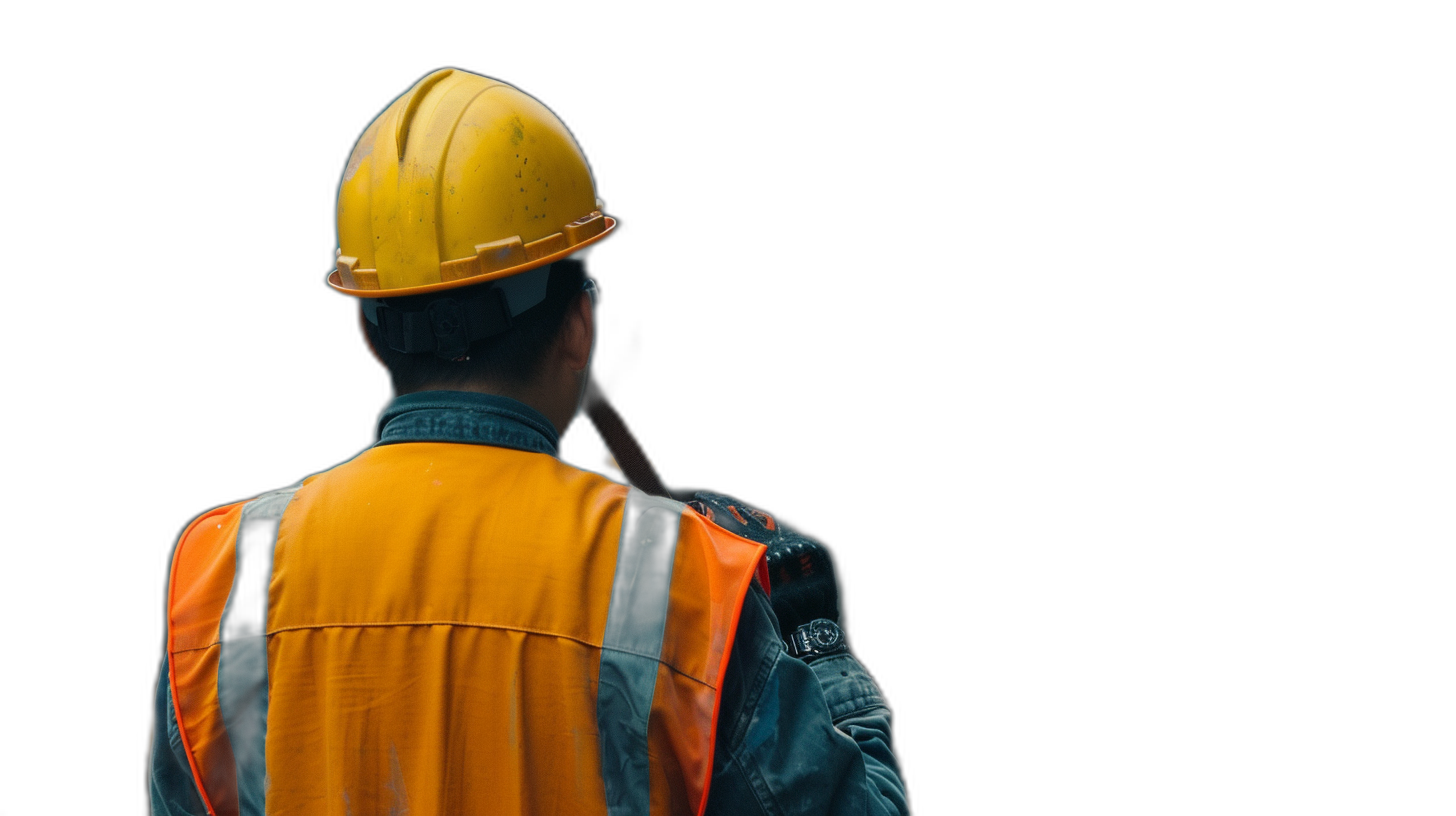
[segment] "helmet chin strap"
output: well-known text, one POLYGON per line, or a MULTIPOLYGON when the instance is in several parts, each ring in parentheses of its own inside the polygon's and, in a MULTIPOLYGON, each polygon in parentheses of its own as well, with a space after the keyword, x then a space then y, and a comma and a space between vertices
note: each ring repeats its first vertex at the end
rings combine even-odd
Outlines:
POLYGON ((670 493, 647 458, 645 453, 619 414, 609 402, 594 378, 589 378, 586 390, 586 413, 629 482, 634 486, 651 495, 671 498, 670 493))

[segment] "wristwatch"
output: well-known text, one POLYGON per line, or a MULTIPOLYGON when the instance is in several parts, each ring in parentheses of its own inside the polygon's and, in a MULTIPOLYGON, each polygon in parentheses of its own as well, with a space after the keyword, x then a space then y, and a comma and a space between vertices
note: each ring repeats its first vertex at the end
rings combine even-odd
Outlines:
POLYGON ((847 642, 840 627, 832 620, 821 618, 799 626, 784 642, 787 652, 792 656, 811 662, 820 658, 849 651, 847 642))

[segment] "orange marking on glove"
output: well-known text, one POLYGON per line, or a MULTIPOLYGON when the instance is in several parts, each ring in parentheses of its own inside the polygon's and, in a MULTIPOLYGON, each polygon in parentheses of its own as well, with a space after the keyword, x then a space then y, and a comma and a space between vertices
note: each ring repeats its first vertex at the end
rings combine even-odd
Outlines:
POLYGON ((687 503, 687 505, 700 515, 712 522, 714 518, 714 512, 712 508, 701 501, 695 500, 687 503))
POLYGON ((772 516, 762 511, 756 510, 750 510, 751 514, 759 521, 763 524, 768 531, 772 531, 776 530, 776 522, 772 516))

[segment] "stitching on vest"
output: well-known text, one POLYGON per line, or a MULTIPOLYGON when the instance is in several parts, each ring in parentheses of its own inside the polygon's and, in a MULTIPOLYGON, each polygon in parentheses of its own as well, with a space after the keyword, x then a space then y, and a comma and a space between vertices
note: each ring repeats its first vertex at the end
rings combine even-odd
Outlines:
MULTIPOLYGON (((717 690, 714 685, 656 656, 643 654, 614 647, 609 647, 571 636, 532 628, 458 621, 436 621, 384 622, 367 622, 299 625, 276 628, 267 632, 270 637, 281 632, 316 629, 335 628, 375 628, 409 626, 432 626, 443 625, 522 632, 563 639, 601 650, 631 654, 655 661, 677 674, 710 689, 717 690)), ((219 645, 215 643, 208 646, 178 651, 193 651, 219 645)))
POLYGON ((307 624, 279 627, 269 630, 266 634, 270 636, 283 632, 314 629, 337 628, 374 628, 412 626, 431 626, 444 625, 503 630, 543 635, 572 641, 595 648, 601 648, 600 644, 567 635, 549 631, 525 627, 452 620, 426 620, 424 621, 392 621, 354 622, 307 624))
MULTIPOLYGON (((316 629, 337 628, 375 628, 409 626, 428 626, 445 625, 504 630, 535 634, 569 640, 593 648, 602 648, 600 644, 567 635, 532 628, 447 620, 427 621, 371 622, 308 624, 280 627, 268 630, 265 635, 270 637, 281 632, 316 629)), ((209 649, 221 644, 220 639, 204 646, 173 650, 172 654, 209 649)))

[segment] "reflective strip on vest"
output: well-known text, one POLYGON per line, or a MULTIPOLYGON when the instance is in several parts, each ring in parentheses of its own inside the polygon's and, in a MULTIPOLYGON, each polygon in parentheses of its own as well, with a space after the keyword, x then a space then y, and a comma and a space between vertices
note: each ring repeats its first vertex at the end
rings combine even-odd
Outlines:
POLYGON ((672 572, 682 505, 669 499, 650 496, 634 488, 629 493, 624 507, 616 568, 603 640, 598 690, 597 716, 606 799, 610 816, 640 816, 650 811, 649 782, 648 722, 654 695, 668 611, 672 572))
POLYGON ((265 637, 268 614, 268 584, 279 521, 296 488, 290 488, 204 515, 186 530, 173 558, 172 589, 167 607, 172 703, 198 792, 214 816, 263 816, 265 783, 265 738, 268 727, 268 642, 265 637))
POLYGON ((281 516, 297 487, 265 494, 243 506, 236 543, 236 565, 234 579, 220 623, 221 650, 218 663, 217 696, 222 718, 235 759, 240 816, 263 816, 266 789, 265 748, 268 701, 266 628, 269 584, 272 576, 274 553, 281 516))

